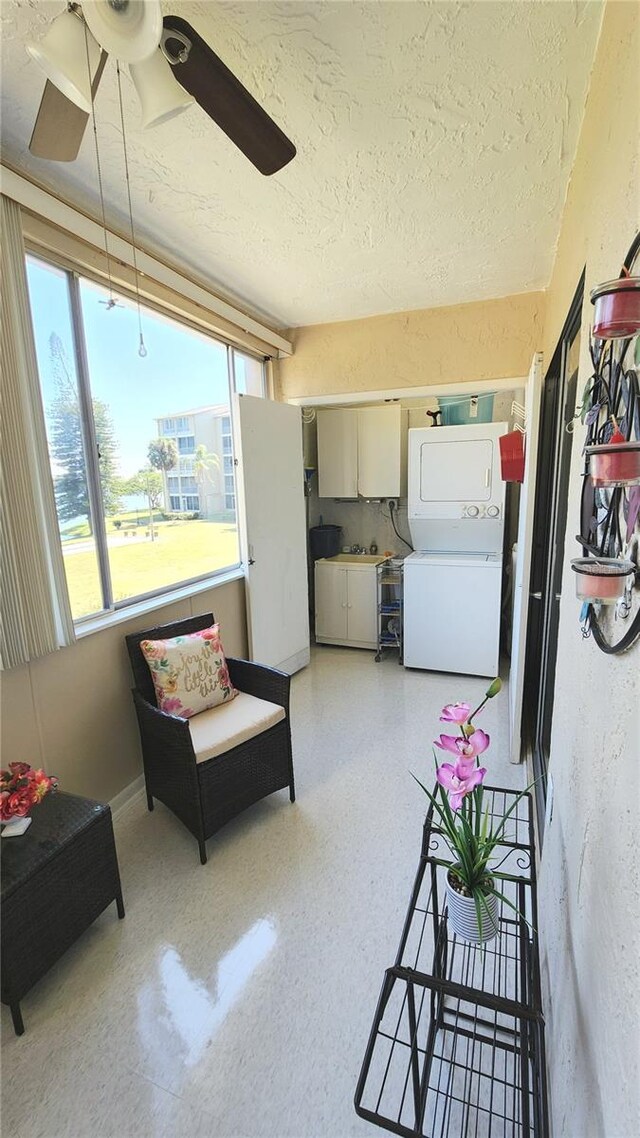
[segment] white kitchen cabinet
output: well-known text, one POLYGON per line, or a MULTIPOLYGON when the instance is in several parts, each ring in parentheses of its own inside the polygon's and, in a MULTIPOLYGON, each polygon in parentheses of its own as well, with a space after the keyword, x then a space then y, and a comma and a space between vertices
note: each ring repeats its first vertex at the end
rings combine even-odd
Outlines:
POLYGON ((319 496, 327 498, 358 498, 358 409, 342 408, 321 410, 317 411, 317 442, 318 448, 319 496))
POLYGON ((358 408, 358 494, 366 498, 396 498, 400 497, 401 465, 401 409, 399 404, 358 408))
POLYGON ((321 643, 339 644, 372 649, 377 648, 377 619, 376 564, 371 562, 365 563, 348 563, 330 559, 320 559, 315 564, 315 600, 316 640, 321 643))
POLYGON ((323 409, 317 412, 319 496, 330 498, 378 498, 399 497, 401 490, 401 406, 394 404, 374 407, 323 409))

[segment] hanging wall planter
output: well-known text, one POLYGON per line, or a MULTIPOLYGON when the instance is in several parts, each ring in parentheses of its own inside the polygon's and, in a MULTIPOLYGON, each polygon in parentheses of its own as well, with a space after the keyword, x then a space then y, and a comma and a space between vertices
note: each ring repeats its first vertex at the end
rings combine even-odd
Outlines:
POLYGON ((597 340, 607 340, 632 337, 640 330, 640 277, 625 276, 601 284, 591 291, 591 300, 595 307, 593 335, 597 340))
POLYGON ((589 348, 593 371, 586 381, 578 413, 586 432, 578 541, 582 547, 582 557, 573 561, 577 596, 583 602, 579 617, 584 638, 592 637, 601 652, 618 655, 629 650, 640 638, 640 560, 638 552, 640 539, 640 278, 635 267, 640 261, 640 230, 634 237, 622 264, 619 278, 598 284, 590 293, 595 309, 589 348))
POLYGON ((587 446, 585 452, 589 461, 589 472, 594 487, 631 486, 640 484, 640 441, 617 442, 612 439, 609 443, 587 446))
POLYGON ((634 563, 622 559, 606 558, 579 558, 571 561, 571 566, 576 575, 576 594, 579 599, 594 604, 615 604, 624 594, 629 575, 635 572, 634 563))

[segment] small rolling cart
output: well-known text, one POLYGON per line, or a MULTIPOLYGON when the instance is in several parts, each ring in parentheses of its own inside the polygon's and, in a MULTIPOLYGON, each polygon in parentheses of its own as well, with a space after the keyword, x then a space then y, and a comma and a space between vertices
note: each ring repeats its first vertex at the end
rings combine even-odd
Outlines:
POLYGON ((377 651, 375 657, 376 662, 380 661, 383 650, 390 649, 398 651, 398 663, 403 664, 403 557, 388 557, 377 566, 377 651))

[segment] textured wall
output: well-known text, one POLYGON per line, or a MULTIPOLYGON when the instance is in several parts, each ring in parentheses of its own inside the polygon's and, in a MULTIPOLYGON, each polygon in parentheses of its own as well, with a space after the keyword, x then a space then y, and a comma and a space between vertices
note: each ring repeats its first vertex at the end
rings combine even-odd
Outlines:
POLYGON ((534 352, 541 346, 544 305, 544 293, 530 292, 494 300, 299 328, 288 334, 294 344, 294 355, 278 363, 280 395, 285 399, 298 396, 379 390, 441 383, 527 376, 534 352))
MULTIPOLYGON (((640 644, 623 657, 609 658, 581 637, 569 557, 576 556, 583 432, 578 423, 574 438, 550 768, 555 786, 554 815, 545 843, 541 875, 540 906, 544 953, 550 1086, 555 1138, 633 1138, 640 1133, 638 992, 640 980, 640 867, 638 863, 640 644)), ((640 219, 639 120, 640 93, 638 5, 618 2, 607 5, 578 152, 569 190, 547 305, 545 357, 549 361, 585 262, 587 271, 583 329, 593 320, 587 291, 598 281, 615 277, 640 219)), ((583 334, 580 384, 590 373, 586 338, 583 334)))
POLYGON ((107 802, 143 773, 138 730, 130 692, 132 677, 123 637, 128 633, 211 610, 220 622, 225 649, 229 655, 246 655, 244 581, 237 580, 82 638, 73 645, 2 675, 2 762, 27 761, 59 776, 61 789, 107 802))

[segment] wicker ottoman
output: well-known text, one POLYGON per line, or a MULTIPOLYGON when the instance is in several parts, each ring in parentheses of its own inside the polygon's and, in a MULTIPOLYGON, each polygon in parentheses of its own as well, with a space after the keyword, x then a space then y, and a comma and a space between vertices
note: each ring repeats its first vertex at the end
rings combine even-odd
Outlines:
POLYGON ((19 1001, 78 938, 110 903, 115 900, 119 918, 125 917, 110 808, 106 805, 58 791, 46 797, 33 813, 32 823, 26 834, 2 842, 1 902, 2 908, 1 937, 1 1000, 10 1007, 16 1034, 23 1034, 24 1028, 19 1001))

